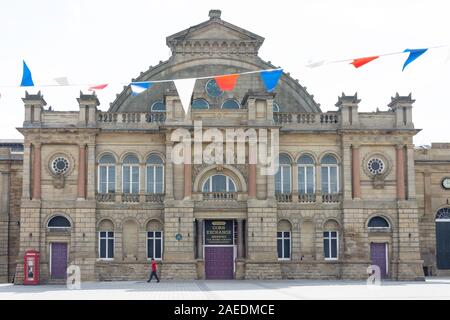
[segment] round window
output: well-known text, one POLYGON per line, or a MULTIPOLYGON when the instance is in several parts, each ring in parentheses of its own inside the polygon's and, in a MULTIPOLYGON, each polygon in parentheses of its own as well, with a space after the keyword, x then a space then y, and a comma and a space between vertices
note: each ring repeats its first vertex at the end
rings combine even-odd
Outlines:
POLYGON ((218 97, 222 96, 224 92, 219 88, 215 79, 210 79, 206 84, 205 89, 208 95, 212 97, 218 97))
POLYGON ((368 165, 368 169, 370 173, 374 175, 383 173, 385 169, 385 165, 383 161, 381 159, 375 158, 373 158, 369 160, 368 165))
POLYGON ((69 162, 66 158, 62 157, 56 157, 52 162, 51 167, 54 173, 59 175, 63 174, 67 172, 69 168, 69 162))

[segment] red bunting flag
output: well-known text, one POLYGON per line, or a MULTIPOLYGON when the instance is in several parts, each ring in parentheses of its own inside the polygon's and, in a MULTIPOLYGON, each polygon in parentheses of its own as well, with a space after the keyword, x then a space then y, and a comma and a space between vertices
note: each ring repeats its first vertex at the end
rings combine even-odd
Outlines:
POLYGON ((228 75, 215 77, 214 78, 219 88, 223 91, 232 91, 236 85, 239 74, 230 74, 232 75, 228 75))
POLYGON ((358 68, 380 57, 378 56, 373 56, 369 57, 367 57, 355 59, 350 63, 356 68, 358 68))
POLYGON ((100 85, 92 86, 87 89, 90 91, 101 90, 107 87, 109 85, 107 84, 102 84, 100 85))

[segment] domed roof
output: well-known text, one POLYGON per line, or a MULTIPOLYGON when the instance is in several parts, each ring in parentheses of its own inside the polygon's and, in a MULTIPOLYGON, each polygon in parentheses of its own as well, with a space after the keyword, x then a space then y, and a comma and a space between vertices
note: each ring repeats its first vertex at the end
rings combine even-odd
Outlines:
MULTIPOLYGON (((173 53, 168 60, 150 68, 132 81, 144 81, 203 77, 244 72, 257 70, 278 68, 269 63, 262 60, 258 55, 258 51, 264 40, 262 37, 222 20, 218 10, 211 10, 209 15, 210 19, 202 23, 167 37, 166 42, 173 53)), ((279 112, 321 112, 320 107, 301 85, 284 72, 275 91, 274 101, 279 107, 279 112)), ((109 112, 147 112, 159 102, 163 101, 165 93, 176 90, 173 82, 155 83, 149 90, 137 96, 132 96, 129 86, 124 88, 122 92, 110 106, 109 112)), ((205 99, 209 104, 210 108, 220 108, 225 100, 232 99, 241 102, 248 91, 259 91, 264 88, 258 73, 240 76, 237 85, 233 91, 215 95, 205 89, 209 79, 197 80, 194 90, 193 99, 205 99)))

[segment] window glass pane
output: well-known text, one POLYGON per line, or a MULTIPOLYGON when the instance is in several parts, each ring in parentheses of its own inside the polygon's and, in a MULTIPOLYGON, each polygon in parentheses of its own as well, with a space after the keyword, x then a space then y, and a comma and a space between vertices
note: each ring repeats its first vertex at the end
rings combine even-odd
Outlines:
POLYGON ((132 169, 132 193, 137 194, 135 193, 139 193, 139 167, 135 166, 133 166, 132 169))
POLYGON ((163 168, 162 166, 158 166, 155 168, 156 182, 155 188, 156 193, 163 193, 163 168))
POLYGON ((337 185, 338 181, 337 172, 337 167, 330 167, 330 178, 331 184, 330 189, 331 187, 331 193, 336 193, 338 192, 337 185))
POLYGON ((331 232, 331 237, 337 237, 337 232, 331 232))
POLYGON ((337 241, 336 239, 332 239, 331 242, 331 258, 337 258, 337 241))
POLYGON ((307 193, 310 194, 314 193, 314 167, 308 167, 306 168, 307 184, 307 193))
POLYGON ((322 167, 321 170, 321 183, 322 193, 326 194, 329 193, 328 182, 329 177, 328 176, 328 167, 322 167))
POLYGON ((226 177, 222 175, 217 175, 212 177, 212 191, 215 192, 225 192, 226 190, 226 177))
POLYGON ((103 166, 100 166, 99 169, 99 192, 102 193, 106 193, 107 171, 107 167, 103 166))
POLYGON ((329 241, 326 237, 324 240, 324 257, 326 258, 330 258, 329 242, 329 241))
POLYGON ((148 232, 148 237, 150 238, 154 237, 154 232, 148 232))
POLYGON ((277 246, 278 258, 282 258, 282 241, 283 240, 279 239, 277 241, 277 246))
POLYGON ((277 236, 278 238, 282 237, 282 232, 277 232, 277 236))
POLYGON ((154 166, 147 166, 147 193, 153 193, 154 191, 154 166))
POLYGON ((156 258, 160 259, 162 256, 162 241, 160 239, 156 239, 155 242, 155 258, 156 258))
POLYGON ((290 188, 291 183, 290 182, 291 176, 290 167, 286 166, 283 168, 282 176, 283 174, 283 193, 289 193, 291 192, 290 188))
POLYGON ((114 232, 108 232, 108 237, 113 238, 114 236, 114 232))
POLYGON ((106 232, 100 232, 100 237, 106 237, 106 232))
POLYGON ((148 258, 154 258, 154 251, 153 246, 154 242, 153 238, 149 238, 151 239, 148 239, 148 258))
POLYGON ((286 238, 290 238, 290 232, 284 232, 284 237, 286 238))
POLYGON ((280 166, 279 169, 275 176, 275 189, 276 193, 281 193, 281 172, 282 170, 280 166))
POLYGON ((306 193, 305 186, 305 178, 306 180, 305 173, 305 167, 301 166, 299 166, 298 169, 298 189, 299 193, 304 194, 306 193))
POLYGON ((285 239, 284 242, 284 254, 283 258, 290 258, 290 239, 285 239))
POLYGON ((155 232, 155 237, 160 238, 161 238, 161 234, 163 233, 160 232, 155 232))
POLYGON ((130 193, 131 189, 130 191, 130 167, 128 166, 124 166, 123 169, 123 192, 126 193, 130 193))
POLYGON ((100 258, 106 258, 106 241, 105 239, 101 239, 100 242, 100 258))
POLYGON ((109 239, 108 242, 108 258, 114 258, 114 239, 109 239))
POLYGON ((113 193, 115 192, 115 166, 108 166, 108 192, 113 193))

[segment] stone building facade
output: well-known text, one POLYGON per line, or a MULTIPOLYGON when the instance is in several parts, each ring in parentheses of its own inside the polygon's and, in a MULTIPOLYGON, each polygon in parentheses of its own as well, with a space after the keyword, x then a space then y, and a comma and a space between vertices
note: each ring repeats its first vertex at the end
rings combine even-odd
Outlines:
MULTIPOLYGON (((0 158, 2 198, 0 238, 9 239, 9 243, 1 242, 0 280, 10 280, 15 269, 15 284, 24 280, 23 258, 28 249, 40 252, 40 279, 42 283, 64 281, 67 266, 73 264, 80 267, 82 280, 120 280, 145 279, 149 270, 149 258, 155 258, 160 265, 161 276, 166 279, 366 279, 368 265, 378 265, 383 277, 402 280, 423 279, 425 272, 436 274, 448 257, 444 247, 437 250, 436 215, 439 210, 447 208, 450 191, 443 187, 443 179, 450 174, 450 150, 446 144, 438 144, 427 150, 415 150, 412 137, 419 132, 412 123, 412 96, 393 96, 388 111, 358 112, 358 96, 339 96, 335 111, 322 112, 320 106, 299 82, 284 73, 274 93, 266 93, 257 74, 241 76, 234 91, 223 93, 212 79, 197 80, 189 111, 185 114, 173 83, 157 83, 149 90, 134 97, 128 85, 105 112, 98 110, 99 102, 95 94, 80 94, 78 111, 48 111, 42 94, 25 94, 25 122, 19 130, 24 136, 22 157, 13 160, 7 150, 0 158), (202 121, 202 131, 213 128, 223 133, 227 128, 279 130, 279 171, 274 175, 264 175, 259 164, 238 164, 176 163, 172 158, 176 144, 172 138, 177 129, 186 129, 194 135, 196 121, 202 121)), ((276 68, 258 57, 258 52, 264 38, 222 20, 219 11, 212 10, 207 21, 168 37, 167 44, 172 52, 171 57, 139 75, 136 81, 200 77, 276 68)), ((252 156, 246 144, 246 159, 252 156)))

